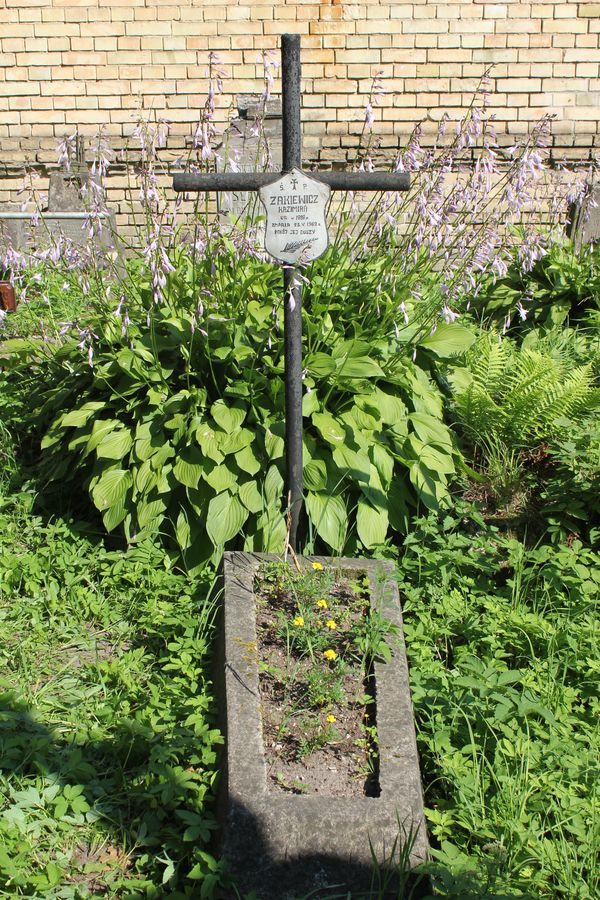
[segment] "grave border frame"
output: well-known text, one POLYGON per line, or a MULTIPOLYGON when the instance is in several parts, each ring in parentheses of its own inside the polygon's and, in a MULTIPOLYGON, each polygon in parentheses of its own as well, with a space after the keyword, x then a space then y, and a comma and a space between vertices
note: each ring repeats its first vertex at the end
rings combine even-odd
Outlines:
POLYGON ((313 556, 300 558, 301 565, 310 568, 312 562, 367 574, 371 606, 382 611, 397 628, 391 661, 374 663, 380 760, 379 777, 381 792, 379 797, 342 798, 270 793, 268 788, 260 704, 254 585, 255 572, 262 563, 280 560, 277 555, 231 551, 224 554, 221 573, 220 625, 215 680, 225 743, 218 808, 222 839, 221 849, 229 872, 238 878, 241 890, 259 890, 260 899, 284 897, 283 888, 298 891, 315 889, 324 877, 337 885, 350 877, 349 888, 361 887, 372 874, 371 844, 378 860, 386 860, 403 829, 416 834, 409 861, 411 870, 427 858, 428 846, 419 763, 403 635, 401 606, 392 562, 384 561, 313 556))

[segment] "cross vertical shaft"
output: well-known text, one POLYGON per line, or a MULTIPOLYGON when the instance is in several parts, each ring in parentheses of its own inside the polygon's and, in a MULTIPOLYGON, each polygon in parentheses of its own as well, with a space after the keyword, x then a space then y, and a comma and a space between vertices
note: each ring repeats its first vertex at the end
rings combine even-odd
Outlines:
MULTIPOLYGON (((297 550, 297 534, 302 505, 303 486, 302 437, 302 330, 301 286, 295 266, 284 266, 284 341, 286 428, 286 492, 289 508, 289 545, 293 550, 297 550)), ((300 34, 283 34, 282 39, 282 153, 283 172, 288 172, 295 168, 300 169, 302 163, 300 34)))
MULTIPOLYGON (((271 222, 278 225, 283 236, 267 250, 275 260, 283 263, 284 295, 285 434, 286 482, 289 516, 289 547, 297 550, 298 532, 303 502, 302 333, 301 261, 315 259, 326 249, 327 243, 324 206, 322 207, 325 242, 319 243, 318 223, 307 221, 311 216, 296 217, 296 213, 304 212, 306 200, 295 196, 297 178, 293 177, 288 196, 282 197, 282 218, 272 213, 271 222), (313 255, 302 251, 308 246, 313 255), (309 240, 302 240, 308 234, 309 240)), ((276 198, 264 199, 263 192, 289 178, 292 171, 302 179, 311 181, 313 194, 316 186, 315 202, 322 184, 329 189, 343 191, 404 191, 410 188, 409 174, 396 172, 355 172, 325 171, 302 174, 300 34, 284 34, 281 41, 282 61, 282 171, 276 178, 272 172, 228 172, 174 173, 173 186, 175 191, 259 191, 267 212, 267 233, 265 249, 268 245, 270 207, 276 198)), ((281 185, 278 191, 286 192, 281 185)))

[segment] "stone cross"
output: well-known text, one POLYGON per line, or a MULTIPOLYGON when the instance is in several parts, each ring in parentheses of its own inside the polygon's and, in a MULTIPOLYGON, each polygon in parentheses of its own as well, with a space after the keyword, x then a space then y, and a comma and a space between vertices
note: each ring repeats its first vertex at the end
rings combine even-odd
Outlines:
POLYGON ((302 449, 302 342, 301 287, 296 268, 322 254, 328 246, 325 211, 330 190, 357 191, 401 191, 409 189, 410 181, 408 174, 384 172, 306 172, 302 171, 301 124, 300 34, 283 34, 281 43, 282 73, 282 171, 278 176, 271 172, 228 172, 201 174, 177 173, 173 179, 173 189, 180 192, 258 191, 267 213, 265 248, 272 257, 283 264, 284 292, 285 434, 286 481, 289 515, 289 547, 296 549, 298 525, 303 500, 302 449))

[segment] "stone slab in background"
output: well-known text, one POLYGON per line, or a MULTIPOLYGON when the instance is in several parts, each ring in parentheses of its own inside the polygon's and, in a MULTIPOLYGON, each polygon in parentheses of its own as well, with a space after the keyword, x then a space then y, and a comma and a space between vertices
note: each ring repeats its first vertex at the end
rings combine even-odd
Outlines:
MULTIPOLYGON (((222 161, 220 165, 221 170, 228 165, 227 158, 232 159, 239 170, 245 172, 263 171, 263 161, 264 139, 266 138, 270 149, 274 179, 282 166, 282 133, 281 104, 279 100, 269 102, 262 118, 262 139, 256 131, 256 120, 261 117, 262 104, 259 97, 252 95, 244 95, 237 98, 238 111, 239 115, 230 124, 224 135, 222 161)), ((217 196, 218 209, 221 215, 228 218, 233 215, 237 218, 264 216, 264 210, 256 193, 244 192, 220 192, 217 196)))
MULTIPOLYGON (((59 231, 76 245, 84 245, 90 241, 86 210, 81 194, 81 188, 93 178, 87 169, 70 173, 54 172, 49 175, 48 208, 35 216, 30 212, 22 212, 19 206, 5 204, 0 207, 0 246, 9 242, 15 250, 23 251, 28 248, 43 249, 59 231)), ((93 238, 94 242, 105 249, 116 247, 116 217, 112 211, 100 216, 104 226, 102 232, 93 238)))
POLYGON ((55 173, 50 173, 48 192, 48 212, 67 211, 86 211, 81 196, 82 184, 89 182, 90 177, 88 173, 55 173))
POLYGON ((571 211, 571 224, 568 232, 575 244, 579 246, 600 241, 600 185, 593 188, 588 198, 580 204, 576 204, 571 211))
POLYGON ((409 833, 414 836, 409 869, 424 861, 428 851, 420 774, 406 657, 403 644, 401 608, 390 562, 310 557, 311 561, 368 574, 372 605, 381 608, 400 630, 390 663, 375 663, 377 722, 380 757, 380 796, 352 798, 275 794, 268 789, 262 731, 253 584, 259 564, 277 559, 273 556, 237 552, 225 554, 223 565, 223 593, 220 659, 216 679, 227 745, 219 808, 223 832, 222 852, 241 893, 255 891, 260 900, 292 900, 334 884, 345 891, 371 888, 372 851, 381 863, 391 855, 395 843, 409 833))
MULTIPOLYGON (((43 212, 35 219, 32 213, 23 213, 19 210, 2 208, 0 212, 0 245, 10 243, 15 250, 22 251, 29 249, 42 249, 49 244, 53 237, 59 232, 79 246, 90 242, 87 224, 87 215, 84 211, 43 212)), ((110 213, 101 217, 106 221, 102 233, 94 238, 95 242, 105 248, 116 247, 116 225, 114 213, 110 213)))

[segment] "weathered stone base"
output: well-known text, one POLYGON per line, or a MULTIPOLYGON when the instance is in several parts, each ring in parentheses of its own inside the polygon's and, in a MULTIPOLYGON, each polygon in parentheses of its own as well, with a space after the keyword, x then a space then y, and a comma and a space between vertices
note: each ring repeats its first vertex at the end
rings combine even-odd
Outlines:
POLYGON ((367 572, 370 585, 371 605, 382 610, 400 629, 390 663, 375 663, 381 796, 353 799, 268 793, 260 707, 253 579, 259 564, 273 556, 226 552, 223 565, 222 647, 219 664, 222 723, 226 733, 226 756, 220 801, 223 857, 242 894, 253 890, 260 900, 292 898, 327 896, 331 890, 352 891, 355 897, 374 887, 377 896, 377 876, 373 877, 373 856, 380 862, 382 880, 401 856, 400 845, 407 844, 409 870, 425 860, 428 848, 423 812, 422 792, 405 653, 403 648, 401 608, 391 562, 345 559, 309 558, 344 569, 367 572))

